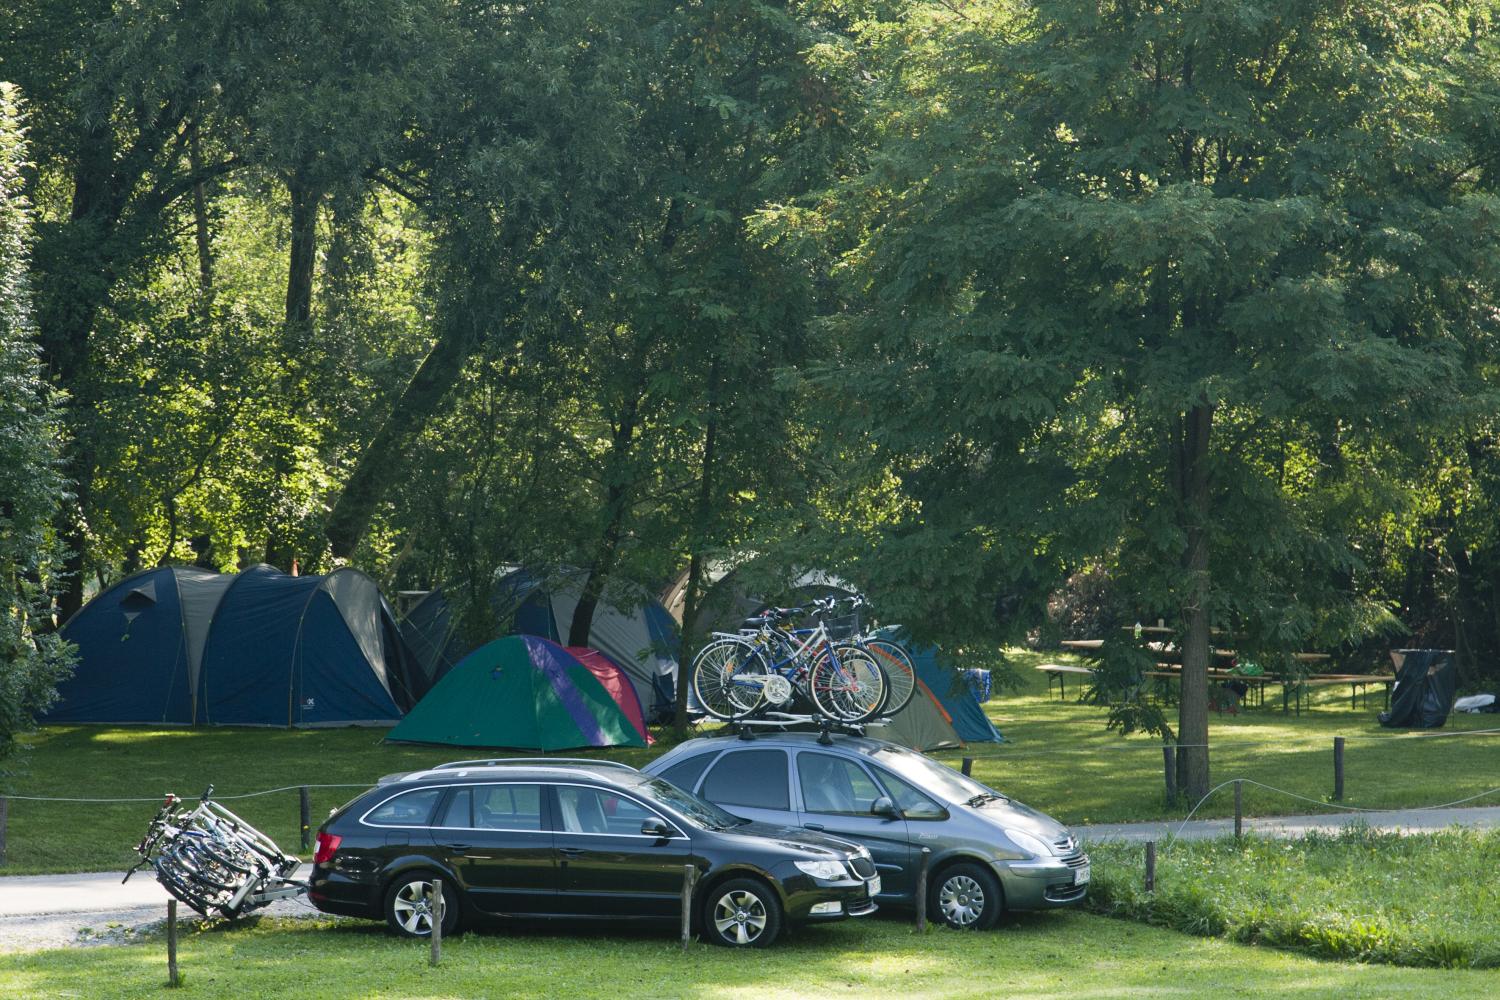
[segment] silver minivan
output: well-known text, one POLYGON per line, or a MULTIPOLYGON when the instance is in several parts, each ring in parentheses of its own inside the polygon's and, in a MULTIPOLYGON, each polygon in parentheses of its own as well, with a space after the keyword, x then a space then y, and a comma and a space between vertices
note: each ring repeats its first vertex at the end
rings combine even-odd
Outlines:
POLYGON ((1090 877, 1090 861, 1068 829, 1057 821, 915 751, 885 741, 841 734, 777 733, 745 738, 720 736, 688 740, 643 768, 744 818, 819 831, 864 844, 872 854, 882 881, 881 903, 912 906, 923 852, 927 852, 929 917, 959 929, 992 927, 1003 910, 1033 910, 1077 905, 1085 898, 1090 877))

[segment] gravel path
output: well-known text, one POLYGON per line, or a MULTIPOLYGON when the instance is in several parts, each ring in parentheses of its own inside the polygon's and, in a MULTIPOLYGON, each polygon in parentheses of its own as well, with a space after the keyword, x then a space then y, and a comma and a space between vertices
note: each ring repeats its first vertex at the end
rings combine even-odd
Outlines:
MULTIPOLYGON (((30 951, 72 946, 84 947, 124 943, 157 930, 164 921, 168 895, 148 871, 138 872, 122 886, 123 873, 89 873, 69 875, 0 877, 0 953, 30 951)), ((254 912, 258 915, 297 917, 320 915, 302 898, 278 901, 254 912)), ((184 906, 179 906, 179 921, 188 927, 200 922, 198 915, 184 906)), ((304 865, 297 877, 306 877, 309 867, 304 865)))

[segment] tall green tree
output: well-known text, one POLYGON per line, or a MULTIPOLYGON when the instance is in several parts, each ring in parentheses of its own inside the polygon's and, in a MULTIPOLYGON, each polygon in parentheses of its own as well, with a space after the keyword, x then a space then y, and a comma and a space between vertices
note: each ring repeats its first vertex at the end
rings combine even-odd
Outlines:
POLYGON ((54 394, 41 374, 32 304, 29 268, 31 215, 22 174, 26 163, 22 109, 19 93, 13 85, 0 83, 0 617, 0 766, 18 750, 18 737, 31 728, 35 714, 49 705, 55 696, 55 686, 69 666, 68 649, 49 626, 54 592, 63 556, 52 526, 57 509, 66 500, 64 480, 60 472, 60 427, 54 394))
POLYGON ((1343 459, 1372 438, 1407 435, 1482 390, 1473 375, 1493 350, 1500 237, 1493 128, 1471 111, 1496 99, 1492 26, 1487 6, 1383 2, 1112 3, 1050 1, 920 5, 865 30, 880 87, 870 166, 840 191, 841 217, 850 229, 849 309, 830 322, 866 356, 825 381, 860 391, 845 423, 888 457, 908 506, 879 532, 891 584, 915 609, 949 600, 995 631, 1032 595, 1087 558, 1108 557, 1145 614, 1163 613, 1180 624, 1184 663, 1178 724, 1183 788, 1197 796, 1209 789, 1207 674, 1215 625, 1241 630, 1252 651, 1282 651, 1368 627, 1381 616, 1348 581, 1365 568, 1335 517, 1337 496, 1371 469, 1343 459))

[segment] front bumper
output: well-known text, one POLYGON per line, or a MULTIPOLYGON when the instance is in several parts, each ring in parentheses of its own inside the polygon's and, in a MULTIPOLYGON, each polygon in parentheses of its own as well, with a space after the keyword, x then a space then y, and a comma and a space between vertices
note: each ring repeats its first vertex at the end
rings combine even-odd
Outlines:
POLYGON ((779 868, 776 872, 785 896, 784 903, 787 919, 794 922, 821 922, 873 914, 877 908, 869 881, 851 879, 834 881, 814 878, 789 865, 790 872, 779 868))
POLYGON ((992 866, 1001 880, 1007 909, 1014 910, 1039 910, 1074 906, 1083 902, 1087 895, 1089 882, 1077 882, 1078 871, 1088 871, 1091 865, 1086 854, 1078 852, 1067 857, 1021 861, 993 861, 992 866))

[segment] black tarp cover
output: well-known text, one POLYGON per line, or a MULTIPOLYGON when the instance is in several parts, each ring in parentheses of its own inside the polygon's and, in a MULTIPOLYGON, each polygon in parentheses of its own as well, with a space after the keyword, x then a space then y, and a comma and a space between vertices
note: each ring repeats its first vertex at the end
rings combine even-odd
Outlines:
POLYGON ((1398 667, 1397 679, 1392 692, 1390 710, 1377 716, 1382 725, 1393 728, 1439 728, 1443 726, 1454 702, 1457 685, 1457 677, 1452 650, 1430 649, 1393 650, 1398 667))

